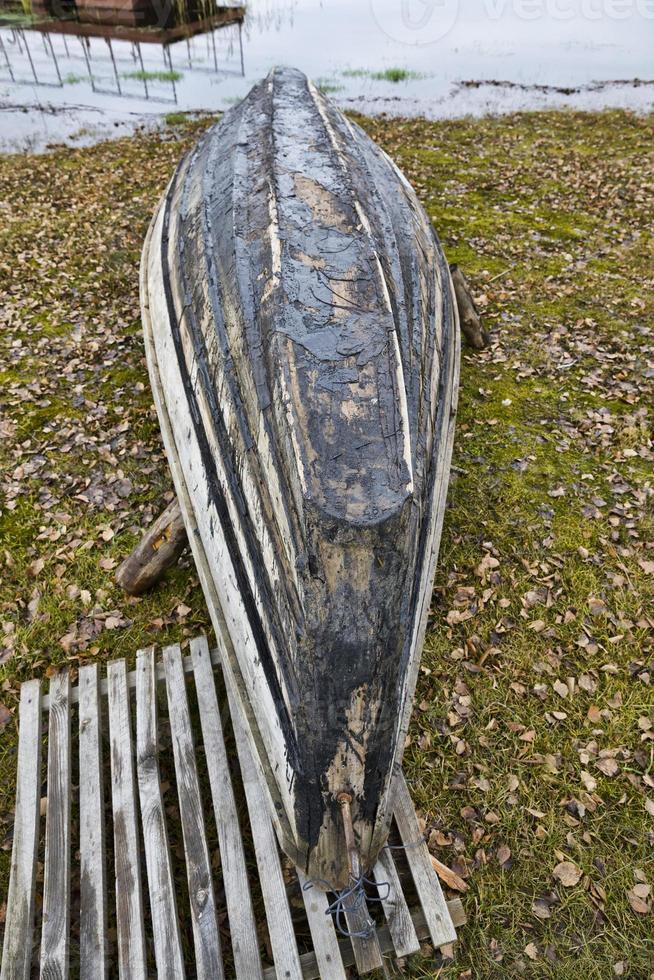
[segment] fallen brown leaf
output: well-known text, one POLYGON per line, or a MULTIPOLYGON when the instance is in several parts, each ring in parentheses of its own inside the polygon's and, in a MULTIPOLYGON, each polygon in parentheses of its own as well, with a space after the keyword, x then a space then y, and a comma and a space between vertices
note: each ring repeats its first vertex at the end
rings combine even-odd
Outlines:
POLYGON ((583 873, 574 863, 567 861, 562 861, 554 868, 553 875, 560 883, 564 888, 573 887, 579 883, 583 873))

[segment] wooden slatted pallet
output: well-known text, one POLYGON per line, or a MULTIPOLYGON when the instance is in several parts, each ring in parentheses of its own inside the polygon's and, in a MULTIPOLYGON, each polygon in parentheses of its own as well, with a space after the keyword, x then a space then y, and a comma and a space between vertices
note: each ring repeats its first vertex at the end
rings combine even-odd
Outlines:
POLYGON ((426 938, 437 948, 456 940, 455 926, 466 921, 460 901, 445 902, 420 831, 404 777, 400 775, 394 819, 404 848, 384 850, 374 871, 385 919, 364 904, 346 909, 348 931, 357 932, 376 914, 379 920, 371 938, 346 938, 338 934, 328 910, 329 896, 306 882, 281 855, 267 811, 264 792, 244 734, 238 702, 227 693, 231 718, 219 709, 219 694, 224 690, 217 652, 210 653, 205 637, 197 637, 184 657, 179 646, 166 647, 159 663, 152 648, 137 652, 135 672, 128 672, 125 660, 110 662, 103 680, 97 665, 82 666, 75 688, 64 671, 53 678, 45 695, 38 679, 22 684, 14 840, 0 980, 27 979, 38 965, 40 977, 67 977, 71 971, 85 978, 205 977, 342 979, 353 964, 361 975, 381 966, 383 955, 410 956, 426 938), (239 766, 230 766, 225 736, 234 739, 239 766), (43 791, 41 754, 47 740, 47 780, 43 791), (45 819, 41 821, 41 797, 46 796, 45 819), (104 759, 110 772, 105 793, 104 759))

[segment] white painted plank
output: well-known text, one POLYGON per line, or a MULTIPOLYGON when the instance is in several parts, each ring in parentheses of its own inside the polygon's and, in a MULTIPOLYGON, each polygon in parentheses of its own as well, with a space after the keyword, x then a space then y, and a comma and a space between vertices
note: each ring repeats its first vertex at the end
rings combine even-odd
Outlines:
POLYGON ((456 932, 441 889, 440 883, 431 863, 428 849, 422 837, 404 774, 401 770, 397 776, 394 814, 402 841, 406 848, 405 852, 416 888, 430 931, 430 935, 434 946, 439 947, 456 941, 456 932))
POLYGON ((220 980, 224 976, 211 873, 194 751, 181 651, 179 645, 164 647, 163 654, 171 731, 186 863, 195 951, 196 968, 198 980, 220 980))
MULTIPOLYGON (((161 297, 149 290, 149 258, 153 250, 149 244, 150 239, 160 238, 162 218, 161 207, 149 229, 142 256, 140 287, 142 298, 142 322, 151 386, 167 458, 184 518, 193 557, 219 646, 219 661, 212 656, 213 662, 222 664, 235 688, 236 696, 242 700, 243 711, 248 712, 246 692, 253 689, 249 679, 241 674, 226 622, 194 515, 191 494, 187 482, 189 474, 182 464, 178 455, 172 425, 164 395, 164 391, 157 358, 149 304, 158 305, 161 313, 161 297)), ((285 809, 280 796, 272 797, 274 787, 267 781, 262 768, 260 777, 264 782, 264 790, 279 838, 293 839, 293 832, 285 817, 285 809)), ((250 711, 246 728, 249 739, 257 724, 250 711)), ((259 711, 265 721, 269 712, 267 704, 259 711)))
POLYGON ((215 686, 212 663, 206 636, 192 639, 190 644, 205 752, 217 828, 222 869, 236 974, 239 980, 257 980, 263 976, 257 931, 253 910, 238 815, 231 780, 215 686))
POLYGON ((81 667, 79 671, 79 792, 80 818, 80 980, 105 980, 107 973, 107 931, 104 814, 101 743, 101 714, 99 698, 99 673, 97 663, 81 667))
POLYGON ((13 843, 2 961, 0 980, 28 980, 30 973, 34 919, 35 882, 38 846, 41 786, 41 693, 39 680, 31 680, 21 685, 19 718, 18 767, 13 843))
MULTIPOLYGON (((427 532, 427 544, 428 556, 423 563, 419 585, 420 610, 414 621, 409 668, 405 674, 400 702, 402 706, 394 739, 395 746, 393 762, 388 771, 388 788, 384 794, 377 818, 377 825, 384 822, 393 803, 394 781, 398 773, 404 779, 401 763, 413 708, 413 704, 432 595, 432 588, 437 564, 446 505, 454 440, 460 369, 460 329, 457 305, 453 301, 453 313, 454 321, 448 338, 449 344, 438 379, 447 395, 437 420, 437 428, 434 432, 434 451, 431 464, 436 474, 433 490, 433 499, 427 532)), ((454 291, 448 269, 449 293, 453 297, 454 291)))
POLYGON ((286 980, 302 980, 302 969, 284 881, 276 838, 269 814, 267 801, 251 751, 239 702, 228 683, 227 688, 236 745, 248 809, 266 914, 269 933, 277 976, 286 980))
POLYGON ((130 714, 129 693, 125 660, 109 662, 107 669, 112 795, 114 834, 116 905, 118 940, 118 969, 121 980, 146 980, 147 973, 140 863, 138 822, 130 714))
POLYGON ((420 950, 420 945, 408 906, 405 900, 397 870, 390 849, 385 847, 380 853, 378 860, 374 868, 374 877, 380 892, 383 907, 397 957, 408 956, 420 950))
POLYGON ((327 894, 316 887, 307 887, 309 881, 300 869, 296 869, 301 889, 312 938, 316 962, 321 976, 334 980, 347 980, 337 936, 333 921, 328 911, 329 901, 327 894))
POLYGON ((157 735, 157 698, 154 648, 137 651, 136 666, 136 765, 151 914, 152 932, 158 977, 167 980, 178 980, 185 976, 178 922, 175 892, 159 775, 157 735))
POLYGON ((69 968, 70 844, 70 775, 71 769, 69 675, 65 669, 50 680, 50 702, 48 742, 47 800, 42 930, 40 962, 40 976, 47 978, 67 978, 69 968))
MULTIPOLYGON (((252 627, 238 585, 225 535, 213 501, 209 500, 205 507, 193 507, 196 491, 205 484, 204 462, 196 437, 188 429, 188 406, 184 396, 166 398, 163 393, 184 392, 184 383, 171 331, 161 329, 169 317, 159 251, 164 217, 162 207, 150 228, 142 256, 141 276, 143 328, 152 387, 167 455, 195 560, 198 566, 198 550, 202 551, 205 566, 211 570, 212 593, 208 593, 202 572, 200 576, 215 631, 228 627, 225 639, 229 644, 234 661, 232 669, 238 669, 243 687, 251 693, 259 711, 249 716, 248 737, 255 752, 255 736, 250 734, 250 729, 260 729, 260 745, 265 745, 267 758, 278 760, 285 759, 286 741, 261 660, 257 653, 252 627)), ((289 769, 288 782, 282 781, 273 788, 283 799, 284 819, 287 824, 293 811, 292 778, 289 769)), ((220 470, 224 492, 237 529, 241 526, 238 511, 219 453, 213 457, 220 470)), ((254 593, 265 624, 268 620, 256 587, 254 593)), ((248 550, 243 544, 242 554, 248 562, 248 550)), ((189 344, 185 330, 180 339, 189 344)), ((173 209, 171 223, 179 219, 173 209)), ((291 840, 295 837, 294 829, 289 827, 291 840)), ((173 240, 174 232, 170 227, 168 236, 173 240)))

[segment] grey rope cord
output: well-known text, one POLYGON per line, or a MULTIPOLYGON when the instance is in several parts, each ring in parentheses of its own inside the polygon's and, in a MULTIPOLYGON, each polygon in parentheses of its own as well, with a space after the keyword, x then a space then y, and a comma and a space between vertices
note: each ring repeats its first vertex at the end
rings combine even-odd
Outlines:
POLYGON ((333 917, 336 930, 345 937, 367 939, 371 937, 375 930, 375 922, 369 918, 365 929, 357 931, 349 931, 344 920, 346 911, 355 912, 359 911, 366 901, 373 903, 380 903, 386 900, 390 892, 390 882, 377 882, 362 875, 357 879, 353 879, 349 886, 339 891, 323 879, 315 879, 306 882, 303 888, 307 890, 317 885, 323 886, 324 890, 336 893, 336 899, 328 905, 325 914, 333 917), (378 892, 385 888, 385 893, 374 896, 367 896, 365 890, 366 885, 377 888, 378 892), (351 897, 355 898, 346 908, 345 904, 351 897))
MULTIPOLYGON (((389 897, 391 885, 388 881, 376 881, 362 875, 357 879, 352 879, 352 883, 347 887, 339 891, 324 879, 313 879, 306 882, 302 889, 306 891, 315 886, 322 886, 324 890, 336 894, 336 899, 325 909, 325 915, 332 916, 336 930, 346 938, 354 938, 369 939, 374 932, 375 928, 375 922, 369 918, 365 930, 351 931, 343 923, 346 911, 358 912, 366 901, 370 903, 382 903, 389 897), (380 894, 376 896, 367 896, 365 890, 366 885, 377 889, 380 894), (353 895, 355 900, 346 908, 345 903, 353 895), (382 896, 381 892, 383 888, 387 889, 382 896)), ((386 844, 381 850, 407 850, 408 848, 424 846, 426 842, 422 839, 399 845, 386 844)))

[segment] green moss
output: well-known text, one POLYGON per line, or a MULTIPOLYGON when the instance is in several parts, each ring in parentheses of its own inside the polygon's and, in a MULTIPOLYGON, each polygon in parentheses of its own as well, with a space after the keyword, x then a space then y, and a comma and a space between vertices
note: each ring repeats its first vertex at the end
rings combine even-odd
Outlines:
MULTIPOLYGON (((435 225, 449 260, 462 263, 494 339, 490 351, 463 354, 453 474, 405 769, 427 830, 452 834, 453 844, 435 848, 440 859, 466 873, 468 925, 461 930, 454 966, 441 965, 432 953, 408 961, 406 976, 452 980, 459 977, 610 978, 615 962, 625 960, 625 976, 646 977, 651 969, 650 916, 633 913, 626 897, 638 871, 654 884, 652 821, 644 806, 652 746, 638 720, 653 714, 646 665, 651 664, 654 579, 640 563, 652 558, 652 331, 652 207, 644 189, 652 185, 652 119, 622 112, 591 114, 564 112, 438 122, 356 118, 407 173, 435 225), (575 888, 558 886, 552 872, 562 854, 585 872, 575 888), (618 749, 616 776, 601 773, 596 750, 618 749), (534 901, 555 894, 545 920, 534 913, 534 901), (483 578, 479 568, 485 554, 498 562, 483 578), (499 867, 498 847, 511 849, 510 866, 499 867), (598 782, 592 793, 581 782, 584 771, 598 782), (574 678, 574 694, 559 693, 574 678)), ((20 679, 44 674, 49 664, 132 655, 137 647, 183 639, 210 626, 194 572, 182 564, 149 597, 128 601, 113 584, 114 571, 171 489, 149 390, 139 325, 137 256, 152 213, 180 155, 211 120, 172 115, 176 140, 155 134, 42 156, 0 158, 0 194, 10 205, 0 230, 0 287, 10 323, 1 334, 0 408, 14 426, 0 442, 5 500, 0 506, 0 623, 10 625, 11 651, 0 669, 4 702, 14 710, 20 679), (120 612, 120 626, 105 630, 101 616, 120 612), (180 601, 193 612, 177 617, 180 601)), ((10 722, 0 740, 1 814, 10 829, 15 775, 15 726, 10 722)), ((0 850, 0 899, 6 892, 9 852, 0 850)))

